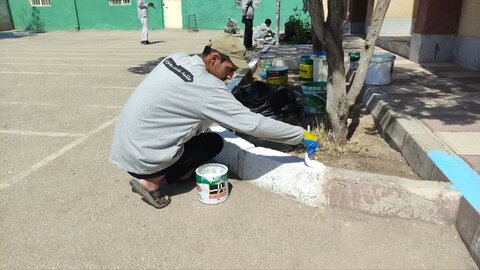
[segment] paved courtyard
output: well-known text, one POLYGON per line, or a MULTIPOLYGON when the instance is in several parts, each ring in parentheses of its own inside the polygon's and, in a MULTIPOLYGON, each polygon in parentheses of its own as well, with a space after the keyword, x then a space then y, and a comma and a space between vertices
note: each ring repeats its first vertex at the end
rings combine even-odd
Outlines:
POLYGON ((122 269, 171 268, 255 268, 292 269, 296 268, 443 269, 477 269, 453 225, 441 226, 412 220, 379 218, 343 210, 313 208, 242 181, 231 179, 232 191, 228 200, 222 205, 207 206, 198 202, 195 187, 188 185, 170 187, 173 202, 165 209, 157 210, 141 201, 139 196, 130 191, 127 174, 108 163, 111 138, 118 113, 135 87, 162 58, 175 52, 199 53, 215 31, 186 32, 186 31, 151 31, 152 46, 139 45, 139 31, 101 31, 55 32, 23 37, 0 39, 0 269, 41 268, 122 269))

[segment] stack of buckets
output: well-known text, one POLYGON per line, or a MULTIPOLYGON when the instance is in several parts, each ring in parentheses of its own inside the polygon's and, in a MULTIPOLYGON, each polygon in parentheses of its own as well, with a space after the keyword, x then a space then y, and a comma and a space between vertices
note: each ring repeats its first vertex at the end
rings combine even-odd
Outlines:
POLYGON ((319 52, 312 55, 302 56, 300 60, 299 76, 300 80, 306 81, 308 82, 303 83, 302 87, 304 106, 304 112, 307 114, 321 114, 326 112, 326 90, 328 67, 325 52, 319 52))

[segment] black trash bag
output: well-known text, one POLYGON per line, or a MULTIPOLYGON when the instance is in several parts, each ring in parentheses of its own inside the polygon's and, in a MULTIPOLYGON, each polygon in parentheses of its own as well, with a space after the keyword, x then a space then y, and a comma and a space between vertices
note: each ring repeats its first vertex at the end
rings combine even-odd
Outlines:
MULTIPOLYGON (((286 86, 281 85, 277 86, 270 85, 263 82, 257 81, 253 83, 237 87, 232 93, 234 97, 253 112, 258 113, 270 118, 294 125, 302 125, 303 121, 303 106, 300 94, 297 93, 291 90, 286 86)), ((282 151, 289 151, 294 150, 295 146, 268 141, 241 133, 237 133, 239 136, 244 138, 257 146, 266 147, 282 151)))

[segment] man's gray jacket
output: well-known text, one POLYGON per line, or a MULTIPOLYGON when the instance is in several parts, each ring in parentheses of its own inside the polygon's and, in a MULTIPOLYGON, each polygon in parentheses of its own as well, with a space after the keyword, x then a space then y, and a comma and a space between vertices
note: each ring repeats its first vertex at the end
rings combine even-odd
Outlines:
POLYGON ((303 138, 303 128, 287 124, 252 112, 238 101, 228 90, 224 82, 208 72, 203 61, 200 57, 180 53, 169 56, 165 59, 146 77, 132 94, 125 105, 119 117, 114 134, 110 157, 112 163, 127 171, 139 174, 152 174, 167 168, 179 159, 183 152, 183 145, 194 136, 203 132, 215 122, 224 127, 264 139, 294 145, 300 143, 303 138))

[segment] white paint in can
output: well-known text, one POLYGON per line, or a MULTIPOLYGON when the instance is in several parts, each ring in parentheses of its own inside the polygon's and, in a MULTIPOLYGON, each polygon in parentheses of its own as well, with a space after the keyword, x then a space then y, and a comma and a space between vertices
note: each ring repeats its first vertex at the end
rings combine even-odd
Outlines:
POLYGON ((208 163, 197 168, 195 172, 196 174, 196 185, 198 193, 198 197, 199 201, 205 204, 219 204, 225 202, 228 197, 229 193, 228 182, 228 177, 227 175, 228 169, 225 165, 216 163, 208 163))

